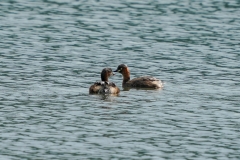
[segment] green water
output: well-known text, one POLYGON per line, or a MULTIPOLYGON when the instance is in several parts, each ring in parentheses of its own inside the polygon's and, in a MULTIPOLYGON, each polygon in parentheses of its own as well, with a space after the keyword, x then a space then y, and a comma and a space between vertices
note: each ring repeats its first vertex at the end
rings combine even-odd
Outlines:
POLYGON ((239 132, 240 122, 240 82, 240 1, 235 0, 223 1, 173 1, 115 1, 105 0, 93 1, 41 0, 37 1, 31 0, 6 0, 0 2, 0 131, 0 159, 131 159, 223 159, 240 159, 240 136, 239 132), (100 73, 103 68, 110 67, 115 70, 122 63, 128 64, 131 72, 131 78, 146 75, 150 75, 164 81, 164 90, 140 90, 132 89, 124 92, 121 87, 122 79, 120 73, 109 79, 121 88, 120 96, 109 96, 88 95, 89 86, 100 79, 100 73))

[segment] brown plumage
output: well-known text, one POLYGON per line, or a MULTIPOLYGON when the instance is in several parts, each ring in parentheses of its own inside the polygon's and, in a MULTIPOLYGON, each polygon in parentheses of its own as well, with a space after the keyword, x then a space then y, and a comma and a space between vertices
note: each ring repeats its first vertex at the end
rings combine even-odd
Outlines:
POLYGON ((101 80, 103 81, 99 82, 95 82, 91 87, 90 85, 89 92, 91 94, 117 94, 121 91, 120 90, 113 82, 108 82, 108 78, 113 75, 114 75, 111 68, 104 68, 101 73, 101 80))
POLYGON ((148 76, 141 77, 130 80, 130 73, 129 69, 126 64, 123 64, 119 65, 116 71, 113 72, 118 72, 122 74, 123 76, 123 80, 122 85, 123 87, 144 88, 161 88, 163 87, 163 83, 159 80, 154 77, 148 76))

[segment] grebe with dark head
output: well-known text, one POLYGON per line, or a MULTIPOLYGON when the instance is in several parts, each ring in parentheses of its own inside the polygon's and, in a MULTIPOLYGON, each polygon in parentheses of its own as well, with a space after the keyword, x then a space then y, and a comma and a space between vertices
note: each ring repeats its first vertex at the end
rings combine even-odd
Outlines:
POLYGON ((130 71, 126 64, 122 64, 118 66, 116 71, 113 72, 118 72, 122 74, 123 78, 122 86, 124 87, 135 88, 151 88, 155 89, 158 88, 162 88, 163 86, 163 85, 162 81, 157 79, 157 78, 150 76, 145 76, 137 78, 130 80, 130 71))
POLYGON ((101 80, 103 80, 99 82, 95 82, 91 87, 90 85, 89 92, 91 94, 117 94, 121 91, 120 90, 113 82, 108 82, 108 78, 113 75, 114 75, 111 68, 104 68, 101 73, 101 80))

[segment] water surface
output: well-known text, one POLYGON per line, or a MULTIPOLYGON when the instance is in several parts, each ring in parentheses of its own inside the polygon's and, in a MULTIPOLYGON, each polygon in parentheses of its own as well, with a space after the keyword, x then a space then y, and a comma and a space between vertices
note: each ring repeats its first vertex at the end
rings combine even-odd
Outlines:
POLYGON ((107 0, 93 1, 42 0, 38 1, 29 0, 25 2, 19 0, 0 2, 0 36, 1 40, 0 49, 0 133, 0 159, 176 159, 240 159, 240 151, 239 131, 240 123, 239 115, 240 94, 239 85, 240 67, 240 2, 236 0, 224 1, 143 1, 122 1, 115 2, 107 0), (110 79, 122 90, 119 96, 110 96, 88 95, 89 86, 100 79, 100 73, 103 68, 110 67, 115 70, 120 63, 124 63, 129 66, 132 78, 144 75, 151 75, 164 81, 164 90, 140 90, 132 89, 126 92, 121 88, 122 78, 119 73, 110 79))

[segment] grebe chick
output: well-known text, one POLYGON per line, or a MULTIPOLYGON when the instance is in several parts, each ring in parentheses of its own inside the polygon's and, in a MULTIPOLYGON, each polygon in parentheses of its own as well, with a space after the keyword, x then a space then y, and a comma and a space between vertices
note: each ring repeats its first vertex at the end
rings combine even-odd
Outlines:
POLYGON ((126 64, 122 64, 118 66, 116 71, 113 72, 118 72, 122 74, 123 78, 122 86, 124 87, 135 88, 154 88, 154 89, 158 88, 162 88, 163 86, 163 85, 162 81, 155 78, 156 77, 149 76, 145 76, 137 78, 130 80, 130 71, 126 64))
POLYGON ((108 78, 113 75, 114 75, 111 68, 104 68, 101 73, 101 80, 103 80, 99 82, 95 82, 91 87, 90 85, 89 92, 91 94, 117 94, 121 91, 120 90, 113 82, 108 82, 108 78))

